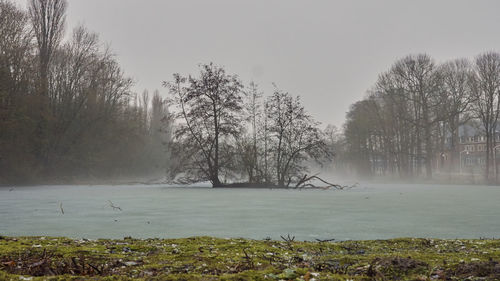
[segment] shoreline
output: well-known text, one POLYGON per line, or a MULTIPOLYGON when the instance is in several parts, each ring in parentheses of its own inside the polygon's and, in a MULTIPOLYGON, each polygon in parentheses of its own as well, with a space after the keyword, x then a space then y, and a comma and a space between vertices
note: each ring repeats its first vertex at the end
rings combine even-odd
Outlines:
POLYGON ((376 279, 421 280, 432 280, 452 278, 474 280, 498 280, 500 276, 500 239, 435 239, 403 238, 384 240, 300 242, 289 236, 283 236, 281 240, 224 239, 209 237, 196 237, 173 239, 136 239, 129 237, 122 239, 100 239, 96 240, 47 237, 0 237, 0 280, 66 280, 70 279, 87 280, 291 280, 372 280, 376 279))
MULTIPOLYGON (((326 189, 321 187, 309 188, 284 187, 274 186, 256 186, 242 185, 234 186, 230 185, 226 186, 216 186, 216 187, 200 184, 186 184, 186 185, 171 183, 160 182, 154 183, 131 181, 118 182, 114 181, 95 182, 91 182, 77 181, 79 182, 57 183, 10 184, 0 184, 0 189, 24 187, 56 186, 88 186, 92 187, 99 186, 168 186, 178 188, 196 188, 231 189, 245 189, 243 188, 270 190, 274 189, 293 190, 321 190, 326 189)), ((395 181, 374 180, 370 181, 361 181, 355 186, 346 186, 346 190, 353 188, 354 189, 365 184, 376 185, 427 185, 450 186, 470 186, 472 187, 477 186, 500 187, 500 184, 473 183, 455 182, 423 181, 395 181)))

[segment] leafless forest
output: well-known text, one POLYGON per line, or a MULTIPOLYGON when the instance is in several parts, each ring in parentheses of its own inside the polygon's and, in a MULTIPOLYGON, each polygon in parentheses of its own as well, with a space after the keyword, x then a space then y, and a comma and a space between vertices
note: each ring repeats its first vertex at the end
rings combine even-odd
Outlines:
POLYGON ((167 104, 156 92, 152 96, 145 91, 141 96, 131 92, 132 79, 125 76, 113 52, 100 41, 98 35, 80 26, 71 31, 70 39, 63 40, 65 32, 65 13, 67 2, 62 0, 53 1, 29 0, 29 10, 24 11, 9 1, 0 1, 0 183, 58 183, 99 180, 125 177, 130 178, 154 175, 165 171, 168 147, 164 146, 170 131, 164 120, 167 115, 167 104))
POLYGON ((433 171, 451 177, 477 172, 488 183, 497 178, 496 151, 499 138, 498 118, 500 106, 500 53, 485 52, 472 59, 458 59, 438 64, 427 54, 410 55, 396 61, 390 69, 381 74, 366 98, 352 105, 348 113, 344 130, 346 156, 358 171, 367 174, 390 174, 405 178, 416 178, 423 177, 429 179, 433 177, 433 171))
POLYGON ((225 68, 215 63, 200 64, 198 73, 166 75, 163 89, 169 96, 161 96, 159 91, 136 93, 132 90, 133 78, 126 76, 112 50, 100 40, 99 36, 82 25, 70 31, 65 30, 67 0, 30 0, 26 11, 9 0, 0 0, 0 184, 106 182, 118 179, 145 181, 156 179, 181 183, 209 181, 214 186, 249 184, 259 186, 306 187, 315 179, 315 170, 361 178, 385 177, 404 179, 454 179, 477 174, 486 182, 494 182, 497 177, 496 151, 499 143, 498 118, 500 111, 500 53, 486 52, 472 58, 439 63, 426 54, 409 55, 396 61, 391 68, 381 74, 364 99, 353 104, 347 113, 344 126, 340 128, 315 122, 313 110, 306 109, 299 95, 291 94, 274 85, 274 91, 265 94, 255 82, 244 84, 237 74, 227 73, 225 68))

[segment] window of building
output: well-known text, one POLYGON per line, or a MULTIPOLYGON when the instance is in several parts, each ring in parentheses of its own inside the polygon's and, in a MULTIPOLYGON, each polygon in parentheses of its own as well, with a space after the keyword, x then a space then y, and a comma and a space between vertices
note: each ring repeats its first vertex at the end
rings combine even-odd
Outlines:
POLYGON ((469 157, 465 159, 466 165, 471 166, 469 165, 474 165, 475 163, 473 162, 475 162, 471 157, 470 159, 469 157))
POLYGON ((466 145, 465 148, 466 151, 473 152, 475 151, 475 146, 473 145, 466 145))

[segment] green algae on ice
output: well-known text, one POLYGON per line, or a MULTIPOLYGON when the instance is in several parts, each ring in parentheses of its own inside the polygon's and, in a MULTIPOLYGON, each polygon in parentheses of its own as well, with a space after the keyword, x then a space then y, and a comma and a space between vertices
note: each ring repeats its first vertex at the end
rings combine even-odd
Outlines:
POLYGON ((500 280, 500 240, 489 239, 481 240, 465 240, 414 239, 412 238, 368 241, 308 242, 238 239, 224 239, 208 237, 197 237, 178 239, 141 239, 125 238, 121 240, 95 240, 46 237, 0 237, 0 280, 207 280, 412 280, 475 280, 500 280))

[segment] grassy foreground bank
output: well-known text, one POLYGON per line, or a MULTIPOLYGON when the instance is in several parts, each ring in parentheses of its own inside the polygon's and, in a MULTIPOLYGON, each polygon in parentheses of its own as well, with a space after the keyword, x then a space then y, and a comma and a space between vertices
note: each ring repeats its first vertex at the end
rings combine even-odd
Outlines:
POLYGON ((180 239, 138 239, 126 238, 122 240, 79 240, 63 238, 37 237, 0 237, 0 280, 187 280, 383 280, 500 280, 500 240, 448 240, 426 239, 401 239, 366 241, 316 242, 274 241, 270 240, 226 239, 199 237, 180 239))

